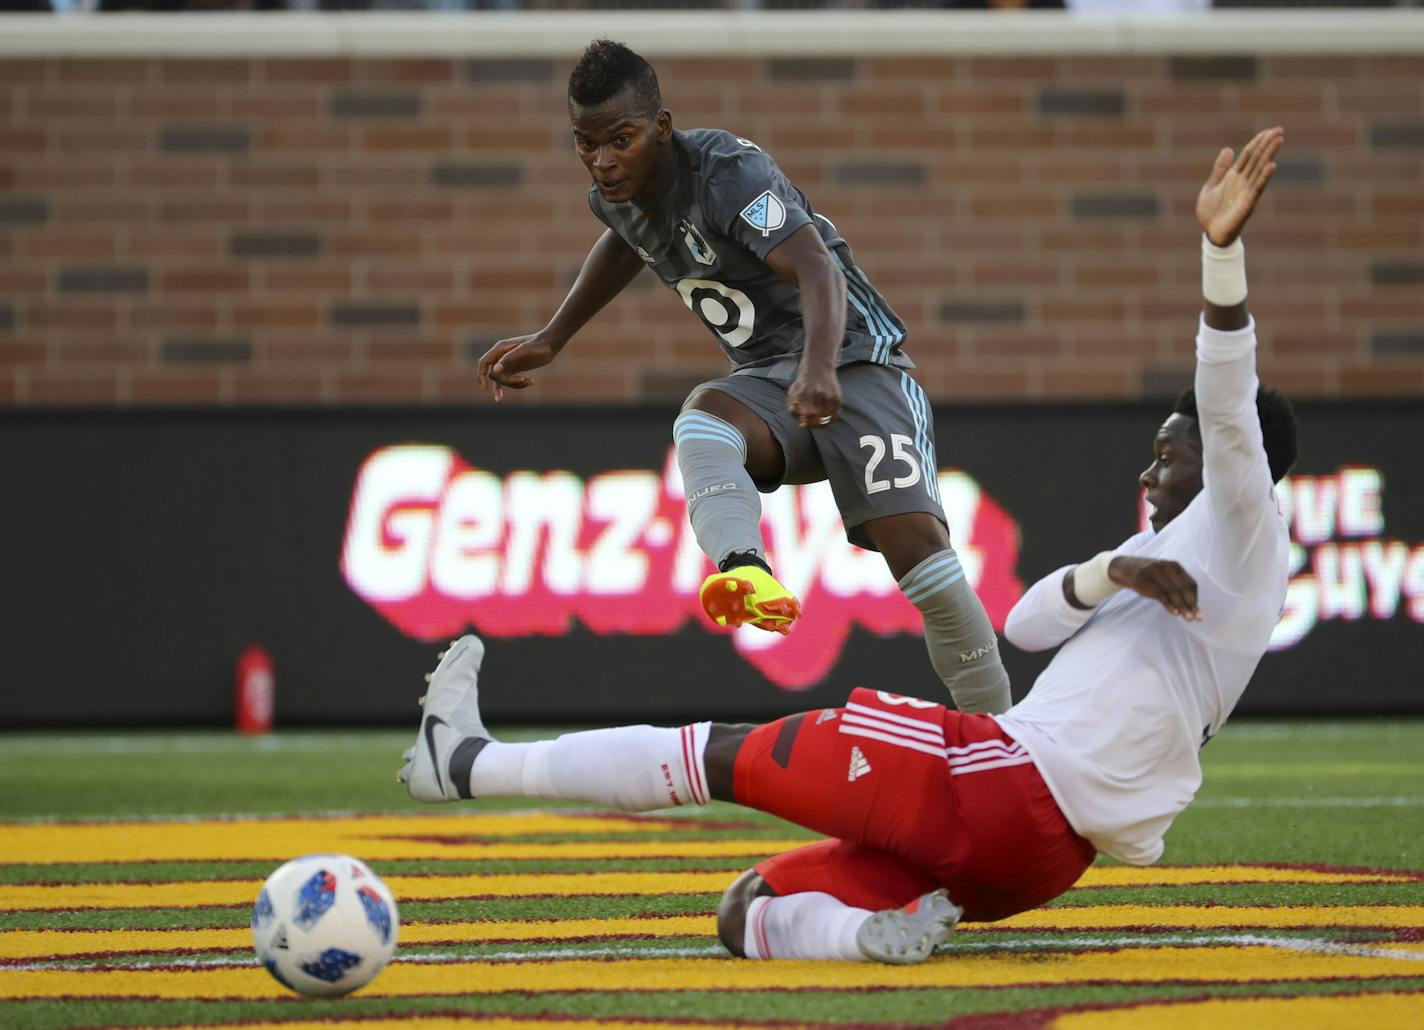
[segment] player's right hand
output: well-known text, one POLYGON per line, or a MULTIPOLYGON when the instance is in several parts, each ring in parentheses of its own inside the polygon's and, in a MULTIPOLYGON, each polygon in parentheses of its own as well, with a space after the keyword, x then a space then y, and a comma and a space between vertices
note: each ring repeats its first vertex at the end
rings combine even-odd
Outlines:
POLYGON ((481 389, 490 390, 492 386, 494 401, 499 402, 503 397, 503 388, 524 389, 534 382, 525 372, 549 364, 553 359, 557 351, 537 333, 499 340, 481 357, 478 367, 481 389))
POLYGON ((1280 126, 1260 131, 1243 147, 1238 157, 1229 147, 1220 151, 1209 178, 1200 190, 1195 210, 1198 221, 1209 240, 1218 247, 1228 246, 1238 237, 1277 166, 1274 159, 1284 142, 1284 130, 1280 126))
POLYGON ((843 399, 835 370, 806 371, 803 367, 790 387, 787 395, 788 409, 803 428, 813 429, 827 426, 838 416, 843 404, 843 399))
POLYGON ((1198 589, 1196 580, 1176 561, 1151 559, 1128 555, 1118 555, 1113 558, 1108 567, 1109 578, 1116 584, 1159 602, 1174 616, 1180 616, 1188 621, 1200 621, 1202 616, 1198 607, 1198 589))

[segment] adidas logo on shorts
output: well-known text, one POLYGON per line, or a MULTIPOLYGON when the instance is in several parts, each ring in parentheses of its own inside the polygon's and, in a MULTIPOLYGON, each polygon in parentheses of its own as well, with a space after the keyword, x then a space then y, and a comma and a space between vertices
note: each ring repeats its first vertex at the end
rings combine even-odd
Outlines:
POLYGON ((872 770, 871 765, 858 747, 852 747, 848 777, 848 781, 853 782, 862 776, 869 774, 872 770))

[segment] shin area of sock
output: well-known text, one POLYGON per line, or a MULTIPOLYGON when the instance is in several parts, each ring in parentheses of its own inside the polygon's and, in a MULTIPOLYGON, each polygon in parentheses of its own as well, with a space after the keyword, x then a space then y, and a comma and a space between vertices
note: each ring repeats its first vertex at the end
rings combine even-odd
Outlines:
POLYGON ((872 914, 869 910, 852 907, 823 892, 804 892, 778 897, 758 897, 752 901, 747 910, 744 950, 747 958, 852 961, 866 961, 856 942, 857 931, 872 914))
POLYGON ((525 744, 490 742, 475 760, 471 770, 471 791, 476 796, 516 796, 591 802, 627 811, 645 811, 677 806, 707 804, 708 798, 703 754, 712 724, 705 722, 682 727, 664 728, 640 725, 567 734, 554 739, 525 744))

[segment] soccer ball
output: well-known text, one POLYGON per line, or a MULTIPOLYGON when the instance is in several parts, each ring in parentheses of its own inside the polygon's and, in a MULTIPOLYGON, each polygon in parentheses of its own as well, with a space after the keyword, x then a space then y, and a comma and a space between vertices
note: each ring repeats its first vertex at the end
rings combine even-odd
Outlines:
POLYGON ((333 996, 345 994, 370 982, 388 963, 396 946, 399 920, 397 906, 389 889, 364 862, 345 854, 313 854, 294 859, 277 868, 266 880, 254 906, 252 917, 253 940, 258 960, 276 980, 292 990, 308 996, 333 996))

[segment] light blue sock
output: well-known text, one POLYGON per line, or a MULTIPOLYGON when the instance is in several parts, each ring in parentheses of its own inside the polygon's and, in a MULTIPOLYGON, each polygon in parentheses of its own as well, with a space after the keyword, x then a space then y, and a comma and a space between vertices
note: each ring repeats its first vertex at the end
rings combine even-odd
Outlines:
POLYGON ((980 600, 971 589, 953 547, 927 557, 898 582, 905 595, 923 614, 925 639, 931 662, 949 691, 957 708, 964 712, 997 714, 1007 710, 1012 704, 1009 679, 1001 661, 997 637, 980 600))
POLYGON ((678 462, 683 478, 689 519, 699 545, 717 566, 731 553, 750 551, 764 557, 765 547, 760 529, 761 505, 757 490, 745 468, 746 442, 740 431, 722 419, 699 410, 687 410, 674 421, 673 433, 678 462))

